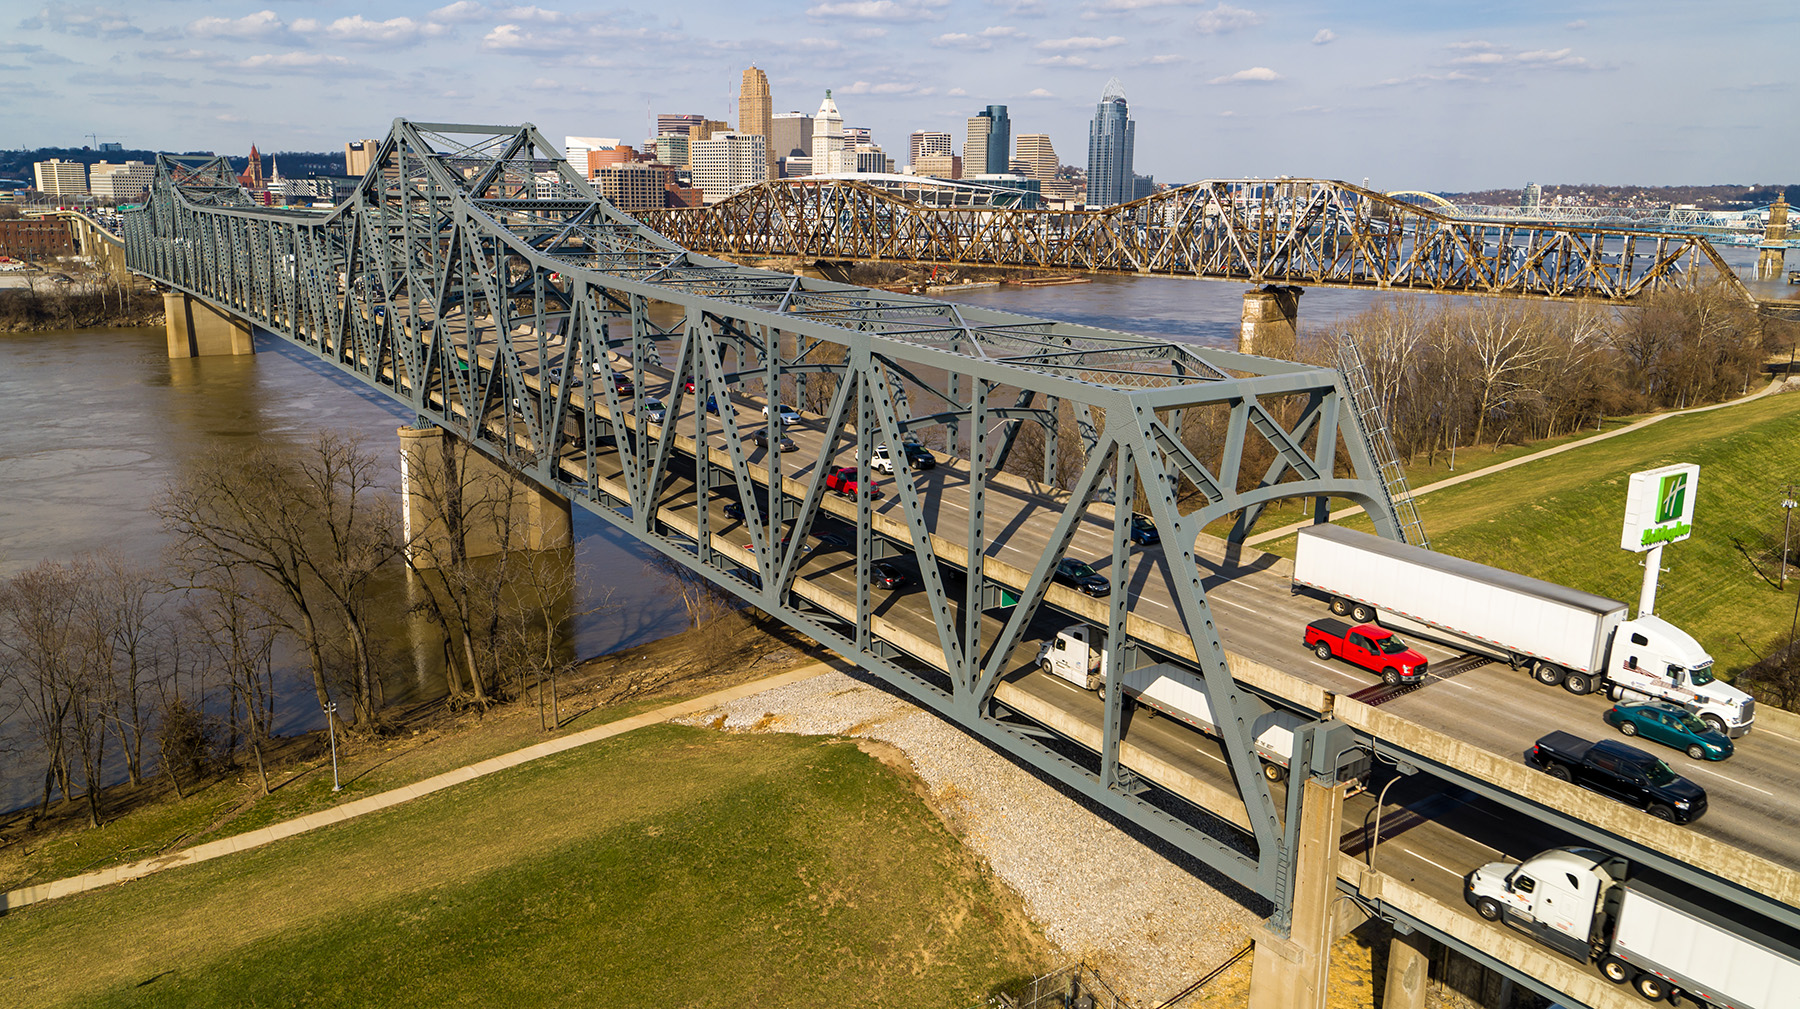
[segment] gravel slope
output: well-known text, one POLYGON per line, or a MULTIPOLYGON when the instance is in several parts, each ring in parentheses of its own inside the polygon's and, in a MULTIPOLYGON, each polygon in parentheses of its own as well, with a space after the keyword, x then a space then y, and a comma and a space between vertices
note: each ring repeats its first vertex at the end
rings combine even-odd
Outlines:
POLYGON ((933 715, 853 675, 833 672, 748 697, 683 721, 734 731, 771 731, 870 738, 892 744, 907 755, 935 799, 940 812, 973 851, 1021 896, 1029 913, 1061 951, 1097 966, 1121 995, 1152 1006, 1185 987, 1247 943, 1260 918, 1228 894, 1244 892, 1202 864, 1173 850, 1158 850, 1126 834, 1078 802, 933 715))

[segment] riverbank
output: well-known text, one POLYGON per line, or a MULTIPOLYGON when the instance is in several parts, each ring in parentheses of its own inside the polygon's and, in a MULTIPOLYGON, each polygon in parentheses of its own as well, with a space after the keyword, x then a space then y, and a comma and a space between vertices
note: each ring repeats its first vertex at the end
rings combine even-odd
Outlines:
POLYGON ((129 283, 119 283, 108 275, 73 267, 68 273, 57 269, 9 274, 0 289, 0 334, 64 330, 162 327, 164 321, 163 300, 148 282, 136 279, 129 283))
POLYGON ((772 620, 758 616, 742 620, 737 639, 721 647, 717 628, 703 627, 588 661, 555 685, 560 716, 554 729, 542 728, 552 717, 549 687, 485 711, 448 709, 441 701, 385 710, 388 730, 380 735, 349 735, 338 738, 337 776, 344 790, 332 791, 333 765, 325 732, 317 731, 272 740, 265 750, 271 792, 264 796, 252 756, 246 750, 216 764, 202 781, 187 784, 178 796, 162 772, 136 786, 122 784, 102 790, 103 824, 97 828, 86 827, 84 798, 53 802, 45 819, 34 821, 37 806, 0 816, 0 892, 40 884, 243 833, 334 806, 346 800, 399 787, 539 741, 583 731, 605 722, 817 661, 830 654, 772 620))

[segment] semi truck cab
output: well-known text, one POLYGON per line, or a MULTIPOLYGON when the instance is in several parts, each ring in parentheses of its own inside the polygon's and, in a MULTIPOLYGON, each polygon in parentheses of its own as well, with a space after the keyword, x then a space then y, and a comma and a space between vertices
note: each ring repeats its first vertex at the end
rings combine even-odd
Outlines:
POLYGON ((1623 700, 1634 694, 1670 701, 1691 709, 1718 731, 1735 739, 1748 733, 1754 725, 1754 701, 1747 693, 1713 678, 1713 658, 1686 632, 1653 614, 1621 622, 1613 634, 1606 672, 1613 700, 1623 700))
POLYGON ((1465 878, 1465 899, 1484 919, 1504 922, 1584 964, 1592 961, 1596 948, 1603 948, 1604 897, 1625 873, 1625 861, 1597 850, 1571 847, 1548 851, 1522 863, 1499 861, 1478 867, 1465 878))

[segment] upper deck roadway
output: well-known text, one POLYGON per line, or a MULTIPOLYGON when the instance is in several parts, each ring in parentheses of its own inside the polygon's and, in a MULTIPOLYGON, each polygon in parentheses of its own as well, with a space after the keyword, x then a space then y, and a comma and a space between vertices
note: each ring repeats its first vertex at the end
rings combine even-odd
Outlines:
MULTIPOLYGON (((131 267, 293 340, 765 610, 853 658, 917 701, 1146 831, 1185 848, 1269 901, 1278 927, 1290 908, 1298 793, 1262 776, 1243 726, 1271 703, 1315 718, 1314 742, 1346 730, 1381 763, 1424 770, 1394 790, 1371 853, 1366 794, 1347 804, 1339 884, 1378 913, 1406 922, 1560 1000, 1599 1008, 1633 1003, 1594 974, 1473 916, 1461 905, 1460 874, 1500 853, 1519 858, 1573 839, 1621 853, 1645 869, 1711 891, 1737 915, 1800 926, 1798 740, 1758 727, 1722 768, 1669 759, 1709 787, 1713 807, 1693 828, 1666 824, 1525 768, 1518 753, 1551 727, 1596 736, 1601 700, 1548 691, 1502 665, 1481 666, 1376 706, 1357 699, 1372 681, 1299 648, 1301 625, 1324 612, 1317 601, 1293 595, 1280 564, 1261 556, 1236 562, 1198 530, 1213 519, 1286 497, 1343 497, 1366 505, 1389 536, 1395 518, 1335 372, 741 268, 685 253, 597 200, 532 200, 539 171, 586 188, 534 130, 399 123, 355 199, 324 216, 251 207, 223 163, 164 158, 149 206, 125 219, 131 267), (1219 739, 1034 671, 1037 643, 1075 621, 1106 628, 1111 662, 1173 661, 1198 670, 1223 717, 1219 739), (936 470, 881 478, 882 499, 826 494, 823 469, 869 459, 871 446, 937 427, 955 449, 936 470), (1077 471, 1074 495, 996 471, 1024 424, 1073 428, 1045 470, 1077 471), (788 427, 789 449, 763 409, 767 392, 811 385, 827 407, 788 427), (1087 598, 1047 578, 1062 556, 1092 561, 1112 582, 1108 599, 1087 598), (1139 486, 1165 542, 1133 551, 1124 533, 1139 486), (870 589, 869 565, 886 556, 910 568, 915 584, 892 593, 870 589), (1182 431, 1210 424, 1216 436, 1204 458, 1182 431), (1266 461, 1247 473, 1246 444, 1262 444, 1266 461), (652 395, 670 408, 661 423, 649 420, 652 395), (769 515, 767 487, 779 482, 779 515, 769 515), (1203 504, 1181 516, 1177 491, 1203 504)), ((1317 753, 1297 771, 1331 778, 1335 755, 1317 753)))

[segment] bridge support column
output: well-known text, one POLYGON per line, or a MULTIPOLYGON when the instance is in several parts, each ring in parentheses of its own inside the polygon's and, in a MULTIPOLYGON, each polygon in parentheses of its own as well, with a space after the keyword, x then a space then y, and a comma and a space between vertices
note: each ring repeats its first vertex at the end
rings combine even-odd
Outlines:
POLYGON ((1237 349, 1241 353, 1280 358, 1291 358, 1297 348, 1297 314, 1298 298, 1305 292, 1297 286, 1268 285, 1260 289, 1247 291, 1244 296, 1240 336, 1237 349))
POLYGON ((1757 267, 1757 279, 1779 279, 1784 269, 1785 247, 1772 243, 1784 242, 1788 234, 1789 207, 1784 198, 1778 198, 1771 207, 1764 241, 1770 244, 1760 249, 1757 267))
POLYGON ((1415 931, 1405 934, 1394 933, 1389 943, 1386 977, 1383 989, 1383 1009, 1424 1009, 1429 971, 1429 958, 1432 939, 1419 932, 1415 931))
POLYGON ((176 358, 254 354, 254 347, 250 324, 244 320, 220 311, 204 301, 178 291, 168 291, 163 294, 169 357, 176 358))
POLYGON ((558 550, 573 545, 571 502, 526 478, 503 468, 457 435, 439 427, 403 427, 398 430, 401 447, 403 529, 412 563, 421 568, 440 567, 455 558, 480 557, 513 550, 558 550))
POLYGON ((1290 935, 1285 938, 1267 930, 1256 936, 1249 1009, 1325 1009, 1328 992, 1329 951, 1334 935, 1332 905, 1335 892, 1343 806, 1349 783, 1327 786, 1308 776, 1303 783, 1290 779, 1289 787, 1303 787, 1295 866, 1290 935))

